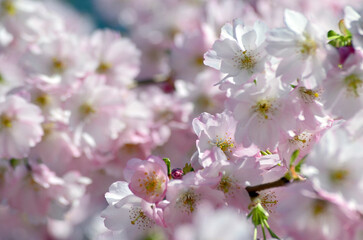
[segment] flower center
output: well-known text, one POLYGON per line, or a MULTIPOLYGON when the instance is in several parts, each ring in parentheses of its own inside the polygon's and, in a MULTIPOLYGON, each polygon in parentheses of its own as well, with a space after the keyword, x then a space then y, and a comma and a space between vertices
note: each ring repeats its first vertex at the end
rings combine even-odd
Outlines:
POLYGON ((2 114, 0 117, 0 122, 1 128, 11 128, 12 126, 13 119, 7 115, 6 114, 2 114))
POLYGON ((304 41, 299 42, 299 44, 298 44, 300 48, 300 53, 307 56, 315 55, 318 46, 317 43, 306 33, 304 33, 305 39, 304 41))
POLYGON ((43 135, 43 139, 44 139, 50 135, 53 131, 55 128, 55 124, 51 122, 47 122, 49 123, 43 123, 42 126, 44 134, 43 135))
POLYGON ((50 96, 48 94, 44 93, 39 95, 38 95, 36 99, 35 98, 35 103, 41 107, 46 107, 50 102, 50 96))
POLYGON ((85 103, 81 105, 79 109, 80 113, 85 117, 89 116, 90 115, 95 113, 96 111, 91 104, 87 103, 85 103))
POLYGON ((7 14, 12 16, 16 14, 16 9, 14 4, 12 0, 6 0, 1 3, 1 6, 3 9, 7 14))
POLYGON ((200 194, 196 194, 193 189, 189 189, 189 190, 183 193, 177 200, 177 204, 181 206, 183 209, 184 212, 185 210, 188 214, 193 212, 195 209, 197 204, 200 199, 200 194))
POLYGON ((312 134, 308 132, 303 132, 298 135, 295 135, 293 138, 289 139, 289 141, 290 143, 295 145, 296 146, 301 150, 309 146, 312 139, 313 134, 312 134))
POLYGON ((65 65, 60 59, 54 58, 52 59, 52 63, 53 71, 56 73, 62 73, 65 69, 65 65))
POLYGON ((259 113, 260 116, 265 119, 269 119, 276 109, 273 104, 273 100, 269 99, 264 99, 259 101, 258 101, 256 105, 252 107, 255 112, 259 113))
POLYGON ((232 180, 229 176, 225 175, 222 177, 217 189, 225 193, 225 194, 229 192, 229 191, 232 186, 233 181, 232 180))
POLYGON ((140 178, 138 179, 139 185, 139 187, 143 187, 146 192, 147 195, 154 195, 158 198, 163 191, 162 184, 166 182, 165 179, 158 178, 158 176, 156 173, 156 171, 154 171, 150 173, 146 172, 144 174, 146 178, 142 179, 140 178))
POLYGON ((234 148, 234 142, 231 137, 227 137, 228 135, 228 133, 226 133, 226 137, 224 138, 222 138, 217 135, 216 138, 215 142, 208 142, 211 144, 216 146, 221 149, 225 153, 229 151, 230 152, 232 152, 231 148, 234 148))
POLYGON ((137 225, 138 229, 140 230, 144 230, 149 229, 154 225, 154 221, 147 216, 146 215, 142 210, 141 208, 137 208, 131 207, 129 211, 129 218, 132 225, 137 225))
POLYGON ((200 107, 201 109, 206 110, 204 109, 212 108, 214 105, 212 99, 206 95, 200 95, 197 99, 196 101, 196 105, 200 107))
POLYGON ((277 205, 278 201, 275 192, 271 191, 267 191, 269 192, 263 192, 261 193, 259 199, 260 197, 261 204, 265 210, 266 209, 269 213, 271 213, 273 212, 273 208, 277 205))
POLYGON ((97 68, 96 71, 101 74, 104 74, 108 72, 111 68, 112 67, 111 64, 103 62, 101 62, 97 68))
POLYGON ((319 97, 319 93, 316 91, 309 89, 304 88, 306 87, 299 87, 299 92, 300 96, 303 100, 305 103, 309 103, 313 102, 319 97))
POLYGON ((363 82, 362 80, 358 78, 355 74, 354 74, 347 76, 344 80, 344 82, 346 86, 348 92, 352 92, 353 93, 355 97, 359 97, 360 95, 358 91, 359 91, 362 86, 363 82))
POLYGON ((318 216, 324 213, 327 209, 327 202, 323 200, 319 199, 315 199, 317 200, 314 200, 312 207, 312 213, 314 217, 318 216))
POLYGON ((238 56, 237 60, 234 60, 238 63, 241 70, 245 70, 252 71, 252 70, 255 66, 257 62, 254 55, 250 52, 246 51, 248 50, 243 51, 241 50, 242 55, 238 56))
POLYGON ((349 175, 349 171, 344 169, 337 169, 339 170, 334 170, 330 172, 330 180, 334 183, 339 184, 343 183, 347 179, 349 175))
POLYGON ((197 56, 194 61, 195 63, 198 67, 203 66, 204 66, 204 57, 202 54, 201 56, 197 56))

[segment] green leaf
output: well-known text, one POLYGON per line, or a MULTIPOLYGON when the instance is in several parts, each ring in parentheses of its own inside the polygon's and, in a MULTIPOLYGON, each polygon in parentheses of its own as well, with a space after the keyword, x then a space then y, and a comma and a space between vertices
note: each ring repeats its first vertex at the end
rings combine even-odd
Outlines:
POLYGON ((191 165, 191 164, 186 163, 183 169, 183 173, 184 175, 190 172, 193 172, 194 170, 191 165))
POLYGON ((291 156, 290 161, 290 167, 294 165, 294 163, 297 158, 299 154, 299 150, 298 149, 294 151, 291 156))
POLYGON ((163 160, 165 163, 167 167, 168 175, 169 177, 171 174, 170 163, 171 163, 169 158, 163 158, 163 160))

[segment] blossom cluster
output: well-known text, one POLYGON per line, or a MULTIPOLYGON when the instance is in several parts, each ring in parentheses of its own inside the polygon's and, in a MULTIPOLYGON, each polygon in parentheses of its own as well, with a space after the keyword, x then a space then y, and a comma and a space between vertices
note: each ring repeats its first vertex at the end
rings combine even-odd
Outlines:
POLYGON ((362 210, 363 178, 360 173, 362 167, 360 149, 362 143, 361 103, 362 81, 361 14, 350 7, 346 7, 343 21, 335 20, 340 32, 319 25, 297 10, 285 9, 282 15, 283 22, 278 28, 259 20, 249 25, 245 19, 237 18, 224 25, 220 31, 220 36, 204 54, 204 64, 220 72, 221 78, 215 83, 225 95, 224 110, 220 113, 212 114, 205 112, 191 122, 196 136, 196 151, 187 165, 168 170, 173 160, 152 155, 145 159, 130 159, 124 171, 124 180, 113 183, 105 196, 109 204, 102 214, 106 227, 112 231, 115 237, 123 239, 213 239, 217 236, 224 239, 265 239, 269 233, 271 238, 294 239, 360 239, 362 235, 362 210))
POLYGON ((50 0, 0 0, 0 239, 122 239, 139 240, 254 239, 266 237, 288 239, 362 239, 363 233, 362 214, 363 180, 360 147, 363 142, 362 108, 363 74, 363 12, 358 12, 359 1, 348 1, 354 7, 345 7, 346 1, 275 1, 202 0, 190 1, 166 0, 93 0, 95 5, 107 21, 123 24, 127 31, 121 34, 115 30, 94 30, 92 23, 60 1, 50 0))

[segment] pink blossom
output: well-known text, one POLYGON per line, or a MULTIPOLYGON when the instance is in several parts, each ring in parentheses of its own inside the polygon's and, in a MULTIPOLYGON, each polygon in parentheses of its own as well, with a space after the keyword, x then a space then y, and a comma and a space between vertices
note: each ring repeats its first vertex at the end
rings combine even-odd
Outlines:
POLYGON ((336 240, 341 239, 350 239, 350 232, 346 230, 352 227, 352 223, 356 220, 357 216, 332 202, 316 194, 310 184, 307 182, 305 183, 298 183, 285 189, 280 195, 276 214, 281 216, 277 220, 290 236, 297 240, 309 239, 317 239, 328 240, 332 239, 336 240))
POLYGON ((284 22, 287 28, 277 28, 270 31, 267 38, 267 52, 273 56, 281 59, 276 72, 277 77, 281 76, 282 81, 288 83, 292 83, 298 79, 302 79, 312 75, 318 84, 324 77, 324 72, 320 60, 324 53, 320 37, 314 27, 302 13, 287 9, 284 12, 284 22))
POLYGON ((252 239, 252 224, 246 221, 245 215, 238 214, 238 209, 229 208, 225 208, 214 210, 212 206, 206 204, 201 206, 197 211, 193 218, 193 224, 188 224, 182 225, 178 227, 175 234, 176 240, 195 240, 200 239, 207 240, 218 239, 218 238, 226 240, 252 239))
POLYGON ((0 156, 4 158, 23 158, 27 156, 31 147, 33 147, 40 141, 43 134, 43 130, 41 126, 43 119, 39 108, 34 105, 27 102, 22 98, 14 95, 7 97, 4 101, 0 103, 0 156))
POLYGON ((241 88, 235 90, 235 92, 231 98, 235 103, 229 105, 233 110, 234 117, 237 121, 237 127, 235 137, 237 143, 242 143, 245 148, 253 144, 262 149, 267 149, 274 150, 278 143, 282 134, 286 134, 290 130, 294 129, 296 125, 299 112, 291 102, 287 101, 287 97, 290 90, 288 87, 283 87, 277 79, 272 79, 268 75, 266 79, 261 77, 256 80, 256 83, 250 83, 245 85, 241 88))
POLYGON ((218 70, 228 75, 224 79, 231 77, 236 84, 240 84, 248 82, 257 74, 263 72, 265 63, 267 58, 267 54, 265 50, 265 37, 267 31, 267 27, 264 23, 257 21, 252 28, 243 24, 241 19, 235 19, 232 24, 227 24, 222 28, 221 35, 221 40, 217 40, 213 45, 212 49, 205 54, 205 64, 218 70))
POLYGON ((363 206, 361 201, 363 190, 363 179, 361 174, 362 162, 360 159, 362 138, 353 138, 344 128, 335 127, 327 131, 308 156, 306 163, 303 167, 303 173, 310 178, 315 189, 316 189, 320 192, 333 196, 338 202, 343 202, 351 208, 363 210, 363 206), (330 161, 334 158, 334 162, 330 161))
POLYGON ((237 123, 232 116, 230 112, 224 112, 221 114, 217 114, 214 116, 207 113, 203 113, 197 118, 193 120, 193 128, 199 139, 197 141, 197 146, 201 165, 205 167, 216 161, 225 161, 229 160, 233 161, 243 156, 253 156, 259 151, 254 145, 249 148, 245 148, 241 145, 235 142, 235 132, 237 123))
POLYGON ((108 30, 103 31, 96 31, 90 38, 88 47, 91 51, 92 63, 92 70, 98 74, 106 77, 106 83, 112 85, 123 87, 129 87, 133 82, 139 71, 140 53, 133 43, 129 40, 121 37, 119 33, 108 30))
POLYGON ((218 184, 218 178, 209 179, 205 179, 198 175, 194 173, 190 173, 184 176, 182 180, 172 180, 168 185, 168 189, 167 193, 166 198, 170 203, 165 207, 164 212, 164 216, 167 226, 173 229, 180 224, 187 223, 192 221, 192 215, 195 210, 205 201, 210 202, 213 207, 218 207, 224 205, 224 195, 222 192, 215 189, 218 184))
POLYGON ((119 90, 106 85, 104 83, 100 77, 92 75, 85 79, 83 84, 79 91, 66 101, 65 105, 66 109, 70 111, 69 127, 75 132, 75 141, 76 145, 81 146, 86 149, 97 149, 101 151, 106 151, 112 148, 112 141, 118 137, 119 132, 123 129, 124 125, 121 121, 118 114, 123 105, 123 100, 121 92, 119 90))
POLYGON ((128 162, 124 172, 125 179, 129 182, 129 188, 136 196, 140 197, 146 201, 151 203, 155 203, 161 201, 165 196, 169 179, 167 170, 166 165, 163 160, 155 156, 151 156, 145 160, 136 159, 132 159, 128 162))
POLYGON ((105 218, 105 226, 114 232, 118 237, 122 237, 126 239, 136 239, 141 236, 154 229, 158 225, 163 226, 162 209, 158 208, 155 204, 148 203, 132 194, 128 187, 126 182, 116 182, 111 185, 109 191, 106 195, 109 205, 102 213, 101 217, 105 218))

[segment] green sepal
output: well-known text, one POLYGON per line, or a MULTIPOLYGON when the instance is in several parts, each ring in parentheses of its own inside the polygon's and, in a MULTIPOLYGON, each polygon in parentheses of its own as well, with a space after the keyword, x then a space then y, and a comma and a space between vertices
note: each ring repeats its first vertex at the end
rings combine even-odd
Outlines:
POLYGON ((290 166, 289 164, 290 167, 294 165, 294 163, 297 158, 299 154, 299 149, 298 149, 294 151, 291 156, 290 161, 290 166))
POLYGON ((340 32, 345 36, 352 36, 350 31, 346 28, 344 20, 345 19, 341 19, 338 24, 340 32))
POLYGON ((341 34, 337 33, 336 32, 332 30, 328 31, 327 35, 328 41, 329 39, 328 44, 332 45, 333 47, 338 48, 345 46, 351 46, 352 42, 352 36, 351 32, 347 29, 344 23, 344 20, 340 20, 338 25, 340 30, 341 34))
POLYGON ((165 163, 167 167, 168 176, 171 176, 171 172, 170 165, 171 163, 169 158, 163 158, 163 160, 165 163))
POLYGON ((300 173, 301 171, 301 167, 302 165, 305 161, 307 157, 307 155, 303 157, 298 163, 295 167, 295 169, 296 173, 300 173))
POLYGON ((339 34, 332 30, 328 31, 327 35, 328 39, 334 39, 340 36, 339 34))
POLYGON ((279 240, 281 239, 272 231, 267 222, 266 220, 264 223, 266 227, 269 232, 269 233, 271 236, 272 237, 276 239, 280 239, 279 240))
POLYGON ((186 163, 183 169, 183 175, 184 175, 190 172, 193 172, 194 170, 191 165, 191 164, 186 163))
POLYGON ((269 216, 268 212, 264 209, 259 201, 258 201, 256 205, 255 204, 253 208, 251 211, 248 215, 247 218, 251 218, 253 225, 254 223, 255 228, 254 235, 254 239, 257 239, 257 226, 261 225, 262 235, 263 233, 263 238, 264 240, 268 239, 266 237, 265 226, 271 236, 272 237, 276 239, 280 239, 270 228, 270 227, 267 221, 269 217, 269 216))

